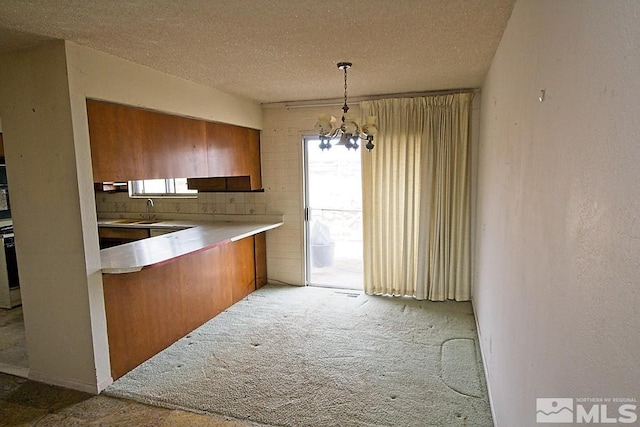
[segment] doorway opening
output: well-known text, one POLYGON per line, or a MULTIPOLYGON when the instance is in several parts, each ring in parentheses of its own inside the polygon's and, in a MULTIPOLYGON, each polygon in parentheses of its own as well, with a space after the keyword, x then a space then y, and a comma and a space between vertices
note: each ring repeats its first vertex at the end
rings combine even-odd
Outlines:
POLYGON ((320 141, 316 138, 304 138, 305 213, 306 271, 306 285, 359 290, 363 289, 362 199, 361 152, 334 145, 338 141, 332 141, 333 148, 322 151, 319 147, 320 141))
POLYGON ((26 335, 22 307, 21 294, 18 271, 13 223, 11 216, 9 187, 7 179, 4 151, 4 141, 0 130, 0 372, 27 378, 29 371, 29 367, 26 344, 26 335))

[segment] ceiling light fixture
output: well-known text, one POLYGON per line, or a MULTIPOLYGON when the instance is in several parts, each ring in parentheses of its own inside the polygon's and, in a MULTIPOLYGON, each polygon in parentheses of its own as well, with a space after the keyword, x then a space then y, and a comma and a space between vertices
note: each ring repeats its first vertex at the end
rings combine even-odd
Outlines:
POLYGON ((353 64, 349 62, 339 62, 336 66, 344 72, 344 104, 342 108, 343 112, 341 125, 336 128, 336 118, 330 115, 324 114, 319 117, 315 127, 320 139, 320 143, 319 147, 323 150, 331 148, 331 140, 339 138, 339 142, 335 145, 343 145, 348 149, 358 150, 360 139, 367 141, 366 148, 370 151, 374 148, 373 139, 378 130, 376 116, 367 116, 366 122, 361 129, 353 115, 348 113, 349 108, 347 104, 347 71, 353 64))

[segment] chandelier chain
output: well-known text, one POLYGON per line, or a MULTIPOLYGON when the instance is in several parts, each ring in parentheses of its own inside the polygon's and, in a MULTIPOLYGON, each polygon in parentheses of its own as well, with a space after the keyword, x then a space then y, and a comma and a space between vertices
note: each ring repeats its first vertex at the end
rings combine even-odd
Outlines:
POLYGON ((347 71, 348 67, 345 66, 344 69, 344 101, 343 112, 346 114, 349 108, 347 104, 347 98, 348 100, 347 93, 347 71))

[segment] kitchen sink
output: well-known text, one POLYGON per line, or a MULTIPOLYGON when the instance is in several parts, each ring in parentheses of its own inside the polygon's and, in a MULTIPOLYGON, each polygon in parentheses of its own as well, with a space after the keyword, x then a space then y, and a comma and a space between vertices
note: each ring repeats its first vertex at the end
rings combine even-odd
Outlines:
POLYGON ((160 222, 159 220, 149 220, 129 219, 118 219, 120 220, 116 220, 112 221, 112 223, 117 224, 132 224, 149 225, 154 224, 160 222))

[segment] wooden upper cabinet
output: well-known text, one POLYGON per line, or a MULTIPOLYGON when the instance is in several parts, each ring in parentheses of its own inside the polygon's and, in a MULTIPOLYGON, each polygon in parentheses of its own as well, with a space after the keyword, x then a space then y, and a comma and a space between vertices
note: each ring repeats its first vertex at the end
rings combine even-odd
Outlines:
POLYGON ((184 117, 112 103, 87 99, 87 107, 94 182, 106 182, 161 178, 190 178, 223 177, 230 182, 224 189, 236 191, 256 190, 262 188, 260 158, 260 132, 254 129, 184 117))
POLYGON ((249 160, 247 163, 248 170, 250 171, 251 185, 252 190, 262 189, 261 172, 260 136, 260 131, 253 129, 247 129, 247 142, 248 148, 245 154, 249 160))
POLYGON ((141 134, 142 148, 144 155, 143 161, 146 179, 161 178, 171 178, 204 177, 208 176, 207 165, 207 158, 205 138, 205 121, 150 111, 141 111, 141 134))
POLYGON ((143 154, 141 142, 140 116, 141 110, 122 105, 87 99, 87 110, 94 182, 117 181, 124 181, 144 178, 143 159, 143 154))
POLYGON ((206 122, 207 157, 209 176, 216 177, 235 177, 246 176, 250 177, 250 187, 245 190, 254 190, 262 188, 261 177, 260 144, 260 134, 258 130, 214 122, 206 122))

